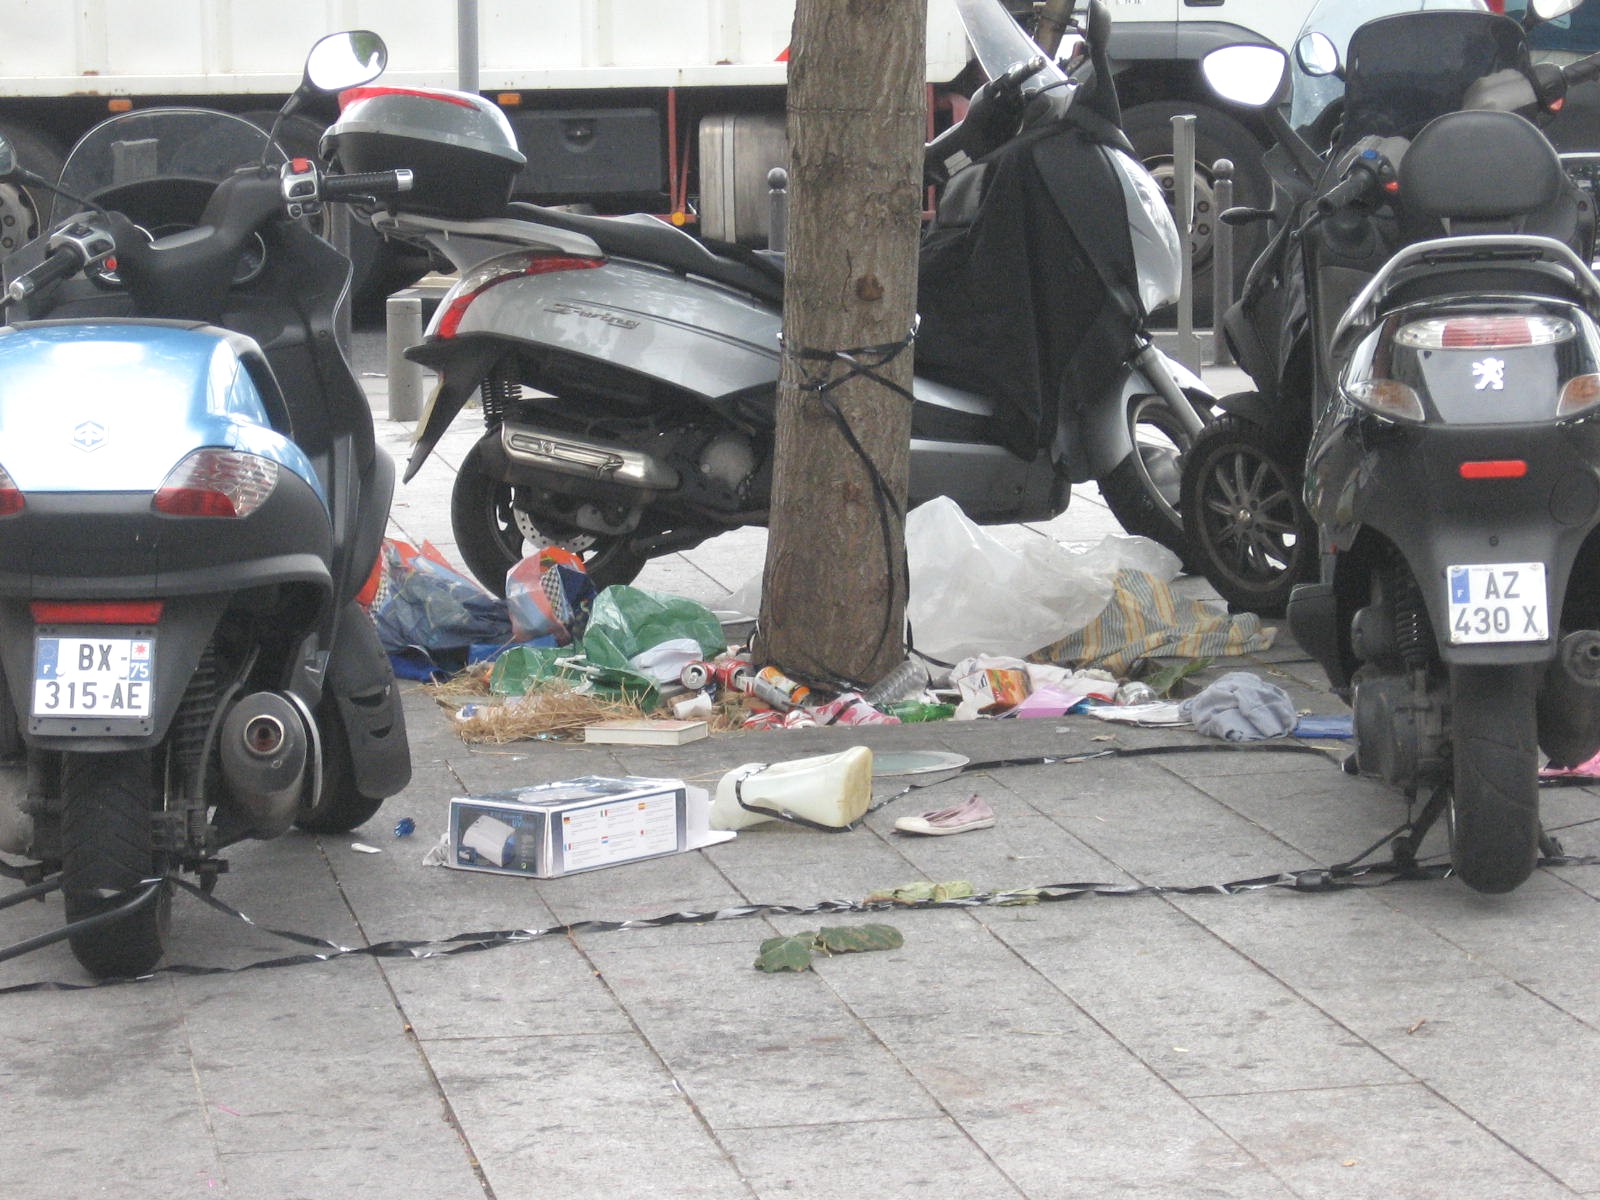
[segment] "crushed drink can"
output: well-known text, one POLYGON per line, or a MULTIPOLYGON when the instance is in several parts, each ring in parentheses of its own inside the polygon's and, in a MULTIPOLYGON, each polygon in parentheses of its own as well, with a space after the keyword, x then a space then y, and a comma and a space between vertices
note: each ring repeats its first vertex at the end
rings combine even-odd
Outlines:
POLYGON ((730 690, 743 690, 742 680, 749 675, 752 665, 749 660, 740 658, 724 658, 715 661, 699 660, 687 664, 680 673, 680 682, 690 690, 699 691, 713 685, 730 690))
POLYGON ((787 729, 816 727, 817 721, 810 711, 804 708, 796 708, 783 715, 782 726, 787 729))
POLYGON ((761 729, 777 729, 783 727, 784 714, 775 710, 767 710, 753 713, 742 722, 742 728, 754 730, 761 729))
POLYGON ((738 684, 739 689, 774 707, 787 711, 800 706, 810 694, 810 689, 789 678, 776 668, 768 666, 754 673, 745 675, 738 684))

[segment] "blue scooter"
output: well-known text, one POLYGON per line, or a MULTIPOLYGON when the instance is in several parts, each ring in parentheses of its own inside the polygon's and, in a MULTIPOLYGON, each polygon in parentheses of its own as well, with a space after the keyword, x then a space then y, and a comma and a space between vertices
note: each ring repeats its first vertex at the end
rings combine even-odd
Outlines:
MULTIPOLYGON (((26 794, 0 824, 0 850, 32 861, 0 867, 29 884, 20 896, 62 889, 67 920, 62 929, 0 951, 0 960, 62 938, 96 977, 145 974, 162 958, 174 875, 190 870, 208 891, 227 864, 219 852, 243 838, 274 838, 291 828, 341 833, 367 821, 411 776, 403 714, 389 664, 358 596, 379 558, 395 471, 375 443, 368 404, 333 336, 334 313, 348 286, 349 262, 309 228, 323 202, 394 194, 410 184, 406 171, 337 177, 282 154, 269 134, 235 116, 192 109, 147 109, 108 120, 83 137, 65 164, 49 233, 7 259, 9 317, 0 345, 0 752, 26 761, 26 794)), ((335 34, 314 46, 285 116, 314 95, 371 80, 387 55, 374 33, 335 34)), ((0 143, 0 178, 20 175, 9 149, 0 143)))

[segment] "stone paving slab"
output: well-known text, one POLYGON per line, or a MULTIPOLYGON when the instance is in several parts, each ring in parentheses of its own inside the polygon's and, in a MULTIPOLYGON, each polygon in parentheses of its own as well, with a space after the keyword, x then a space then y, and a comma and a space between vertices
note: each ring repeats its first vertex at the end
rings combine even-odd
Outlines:
MULTIPOLYGON (((1510 897, 1477 897, 1452 880, 1324 894, 1097 896, 1031 906, 784 915, 543 936, 451 957, 358 958, 200 976, 166 973, 136 985, 1 994, 0 1116, 18 1135, 0 1189, 6 1200, 204 1196, 253 1200, 684 1197, 819 1200, 944 1194, 998 1200, 1110 1197, 1338 1198, 1600 1195, 1600 1154, 1592 1134, 1600 1077, 1599 869, 1543 869, 1510 897), (820 960, 814 972, 774 978, 751 969, 762 938, 869 920, 893 923, 906 938, 901 949, 820 960)), ((1390 790, 1343 774, 1332 756, 1233 751, 1185 732, 1109 728, 1084 718, 719 736, 683 747, 464 746, 430 696, 412 687, 405 698, 417 765, 412 785, 349 837, 291 836, 237 848, 216 895, 257 921, 256 929, 178 895, 170 962, 227 969, 306 951, 267 932, 286 927, 348 946, 771 903, 805 905, 917 880, 968 880, 981 890, 1080 881, 1203 884, 1341 861, 1397 826, 1405 807, 1390 790), (587 773, 671 774, 708 786, 737 764, 821 753, 851 745, 952 750, 979 761, 1182 745, 1183 753, 983 768, 894 798, 850 835, 759 825, 722 846, 555 880, 516 879, 423 865, 452 797, 587 773), (977 790, 1000 814, 996 828, 938 840, 896 836, 894 816, 948 805, 977 790), (417 822, 412 838, 393 836, 399 816, 417 822)), ((744 531, 652 565, 653 577, 711 604, 759 567, 762 535, 744 531)), ((394 532, 446 548, 448 475, 473 434, 465 429, 396 501, 394 532)), ((1292 641, 1239 665, 1280 683, 1309 711, 1343 711, 1292 641)), ((1545 793, 1547 818, 1573 853, 1600 853, 1600 793, 1574 787, 1545 793)), ((38 981, 87 982, 60 945, 0 966, 0 988, 38 981)), ((1081 538, 1102 528, 1092 491, 1055 524, 1007 536, 1081 538)), ((54 929, 61 912, 56 899, 4 911, 8 938, 54 929)), ((406 427, 380 421, 380 437, 403 457, 406 427)), ((907 781, 879 780, 881 798, 907 781)))

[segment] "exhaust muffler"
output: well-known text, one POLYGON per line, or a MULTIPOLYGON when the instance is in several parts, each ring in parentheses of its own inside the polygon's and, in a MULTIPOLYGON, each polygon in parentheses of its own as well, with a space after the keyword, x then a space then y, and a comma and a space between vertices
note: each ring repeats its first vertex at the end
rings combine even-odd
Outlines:
POLYGON ((1580 630, 1567 635, 1560 642, 1555 660, 1547 668, 1536 701, 1538 742, 1553 766, 1575 766, 1590 760, 1600 749, 1600 630, 1580 630))
POLYGON ((245 818, 250 837, 274 838, 289 830, 299 805, 311 739, 300 711, 284 694, 260 691, 243 697, 229 710, 221 729, 220 758, 230 800, 245 818))

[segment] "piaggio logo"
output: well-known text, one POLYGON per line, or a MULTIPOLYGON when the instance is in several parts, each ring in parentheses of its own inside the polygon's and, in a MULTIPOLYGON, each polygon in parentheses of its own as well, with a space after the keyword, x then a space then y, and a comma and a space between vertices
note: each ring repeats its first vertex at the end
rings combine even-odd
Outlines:
POLYGON ((97 421, 83 421, 73 429, 72 443, 84 452, 91 452, 101 447, 107 440, 107 429, 97 421))

